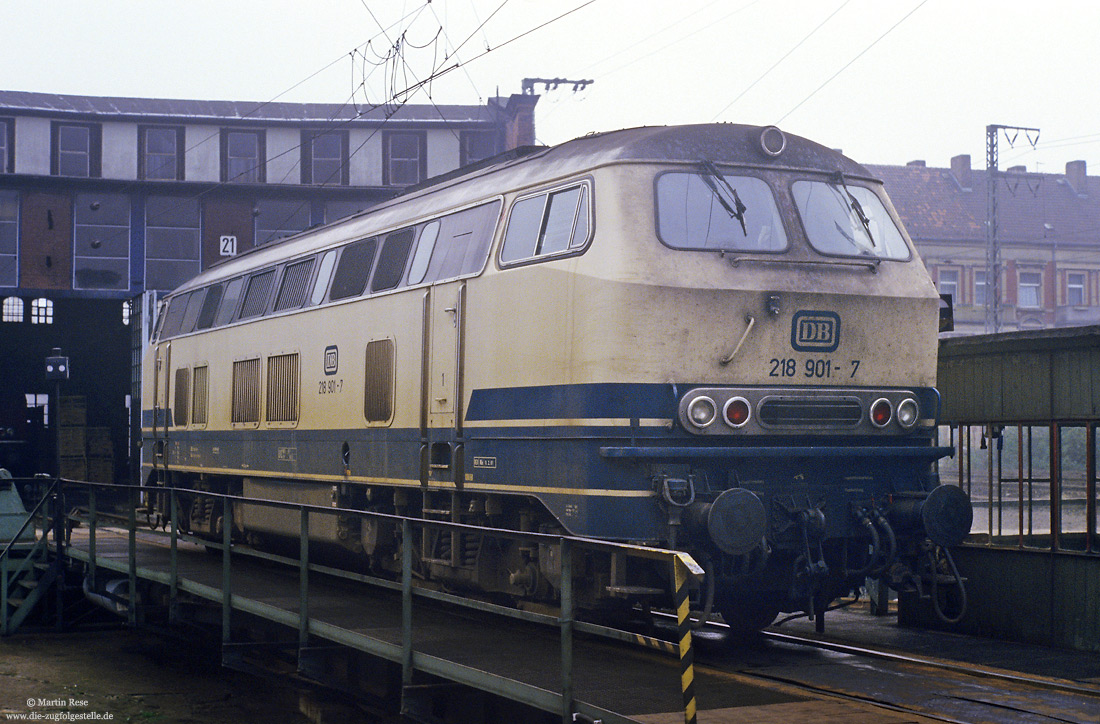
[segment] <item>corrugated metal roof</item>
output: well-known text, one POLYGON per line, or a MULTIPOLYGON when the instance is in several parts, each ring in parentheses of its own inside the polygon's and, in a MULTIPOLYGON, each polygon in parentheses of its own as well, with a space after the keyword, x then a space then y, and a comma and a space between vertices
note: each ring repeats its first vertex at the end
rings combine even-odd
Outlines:
POLYGON ((197 121, 254 120, 258 122, 324 122, 335 120, 381 123, 390 115, 394 121, 429 123, 496 122, 496 117, 490 103, 485 105, 434 105, 370 106, 347 104, 308 104, 271 102, 128 98, 63 95, 32 92, 0 90, 0 112, 52 115, 97 115, 155 119, 193 119, 197 121))

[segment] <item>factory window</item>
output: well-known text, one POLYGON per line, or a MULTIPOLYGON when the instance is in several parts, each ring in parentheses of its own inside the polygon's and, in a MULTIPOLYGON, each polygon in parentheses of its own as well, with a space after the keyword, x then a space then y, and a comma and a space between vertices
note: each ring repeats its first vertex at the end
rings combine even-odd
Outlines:
POLYGON ((0 191, 0 287, 18 287, 18 248, 19 226, 19 194, 15 191, 0 191))
POLYGON ((139 178, 147 180, 159 180, 180 181, 184 180, 184 131, 182 127, 159 126, 139 126, 139 178))
POLYGON ((310 203, 306 201, 295 201, 259 199, 254 206, 255 232, 254 237, 258 246, 298 233, 310 226, 310 203))
POLYGON ((2 317, 2 322, 22 322, 24 318, 24 304, 22 299, 17 297, 8 297, 3 300, 2 317))
POLYGON ((207 424, 208 366, 194 367, 193 373, 191 407, 191 421, 193 425, 203 425, 207 424))
POLYGON ((510 211, 507 230, 501 254, 501 262, 505 264, 532 258, 578 250, 586 243, 589 235, 589 215, 588 186, 584 184, 549 193, 544 193, 517 201, 510 211))
POLYGON ((222 129, 221 135, 221 181, 226 182, 251 183, 263 183, 266 179, 265 162, 266 158, 264 131, 222 129))
POLYGON ((274 269, 251 275, 249 279, 238 319, 245 319, 258 316, 264 313, 267 307, 267 302, 275 273, 274 269))
POLYGON ((245 360, 233 362, 231 422, 239 424, 255 424, 259 422, 260 388, 260 358, 245 360))
POLYGON ((1028 272, 1020 271, 1018 281, 1018 306, 1022 308, 1041 308, 1041 298, 1040 294, 1042 278, 1041 272, 1028 272))
POLYGON ((376 271, 371 282, 371 292, 378 292, 396 288, 404 275, 405 267, 415 236, 415 228, 406 228, 387 235, 380 253, 376 271))
POLYGON ((199 202, 197 198, 159 196, 149 196, 145 203, 145 288, 151 290, 172 290, 201 272, 200 259, 200 219, 199 202))
POLYGON ((370 274, 378 244, 378 239, 373 237, 355 242, 343 248, 333 279, 329 296, 330 302, 357 296, 363 293, 370 274))
POLYGON ((14 173, 14 119, 8 118, 0 118, 0 173, 14 173))
POLYGON ((366 347, 366 360, 364 414, 367 422, 382 423, 389 422, 393 414, 394 370, 394 342, 390 339, 370 341, 366 347))
POLYGON ((274 307, 275 312, 301 307, 305 299, 314 259, 310 258, 290 264, 285 267, 281 284, 274 307))
POLYGON ((131 300, 127 300, 122 303, 121 314, 122 312, 122 324, 125 326, 129 326, 132 317, 133 305, 131 300))
POLYGON ((73 254, 74 288, 89 290, 129 290, 130 264, 130 215, 131 207, 129 197, 121 194, 76 194, 74 202, 74 250, 73 254))
POLYGON ((177 426, 186 426, 188 422, 188 411, 190 399, 190 370, 186 366, 176 369, 174 385, 174 404, 172 412, 172 425, 177 426))
POLYGON ((28 411, 34 411, 41 410, 41 413, 33 412, 28 412, 28 418, 41 414, 41 420, 42 424, 48 427, 50 422, 49 418, 50 398, 50 394, 25 393, 26 406, 28 411))
POLYGON ((984 306, 986 303, 986 270, 974 270, 974 296, 973 298, 975 306, 984 306))
POLYGON ((299 393, 299 354, 274 355, 268 358, 267 385, 267 422, 295 423, 298 419, 299 393))
POLYGON ((52 300, 45 298, 38 298, 31 301, 31 324, 52 324, 54 319, 53 304, 52 300))
POLYGON ((345 185, 349 184, 348 155, 348 135, 346 131, 303 131, 301 135, 301 183, 312 185, 345 185))
POLYGON ((1070 306, 1083 306, 1087 304, 1086 297, 1086 276, 1084 272, 1067 272, 1066 277, 1066 304, 1070 306))
POLYGON ((426 178, 426 134, 417 132, 383 132, 383 184, 389 186, 406 186, 418 183, 426 178))
POLYGON ((497 131, 461 131, 460 136, 460 165, 464 166, 493 156, 499 153, 499 140, 497 131))
POLYGON ((51 175, 78 177, 99 177, 101 173, 101 127, 97 124, 85 124, 55 122, 51 123, 51 175))
POLYGON ((942 268, 938 270, 938 289, 940 294, 949 295, 954 304, 958 305, 961 301, 958 294, 959 286, 959 272, 955 269, 944 269, 942 268))

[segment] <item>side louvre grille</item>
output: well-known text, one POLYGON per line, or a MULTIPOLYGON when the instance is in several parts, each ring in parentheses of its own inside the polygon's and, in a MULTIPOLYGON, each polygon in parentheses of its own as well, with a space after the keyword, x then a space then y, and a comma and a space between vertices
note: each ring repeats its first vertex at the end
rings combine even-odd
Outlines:
POLYGON ((186 426, 188 423, 188 409, 190 398, 190 386, 189 367, 178 368, 175 372, 174 389, 173 424, 177 426, 186 426))
POLYGON ((193 375, 191 420, 194 425, 203 425, 207 423, 207 401, 208 367, 203 366, 194 368, 193 375))
POLYGON ((260 359, 253 359, 234 362, 233 373, 232 423, 258 423, 259 417, 260 359))
POLYGON ((268 357, 267 402, 267 421, 272 422, 296 422, 298 418, 299 384, 299 355, 295 353, 268 357))
POLYGON ((394 347, 393 340, 383 339, 370 342, 366 348, 366 361, 364 415, 368 422, 388 422, 393 414, 394 347))

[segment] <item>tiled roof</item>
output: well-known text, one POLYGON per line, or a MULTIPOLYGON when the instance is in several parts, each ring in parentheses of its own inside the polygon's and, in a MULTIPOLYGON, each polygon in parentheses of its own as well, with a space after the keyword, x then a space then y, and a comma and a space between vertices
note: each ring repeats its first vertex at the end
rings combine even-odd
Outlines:
POLYGON ((428 123, 485 122, 496 120, 487 105, 410 105, 375 107, 347 104, 304 104, 273 102, 221 101, 94 97, 0 90, 0 112, 21 113, 100 115, 119 116, 127 118, 187 119, 216 121, 233 120, 316 122, 357 119, 366 122, 383 122, 391 111, 395 120, 428 123))
MULTIPOLYGON (((1100 245, 1100 179, 1087 177, 1083 189, 1074 189, 1063 174, 1002 172, 997 191, 998 211, 998 237, 1001 241, 1037 244, 1062 242, 1100 245)), ((950 169, 914 165, 900 166, 868 165, 869 170, 884 182, 888 193, 915 241, 960 241, 981 242, 985 240, 988 197, 986 169, 970 170, 969 191, 962 188, 950 169)))

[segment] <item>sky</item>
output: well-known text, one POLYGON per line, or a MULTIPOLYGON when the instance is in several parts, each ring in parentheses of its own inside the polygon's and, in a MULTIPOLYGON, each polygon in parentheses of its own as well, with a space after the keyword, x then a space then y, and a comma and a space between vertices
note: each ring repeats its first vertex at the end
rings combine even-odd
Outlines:
POLYGON ((710 122, 769 124, 833 147, 864 164, 902 164, 915 160, 945 168, 957 154, 970 154, 974 168, 985 168, 986 127, 991 124, 1039 128, 1035 149, 1024 134, 999 136, 999 167, 1023 165, 1031 172, 1062 173, 1068 161, 1086 159, 1092 173, 1100 175, 1100 3, 1088 0, 731 0, 90 0, 4 0, 5 20, 0 29, 0 89, 97 96, 373 104, 393 99, 418 104, 478 104, 493 96, 519 93, 523 77, 594 81, 580 90, 568 85, 543 92, 535 112, 537 141, 552 145, 586 133, 634 126, 710 122))

